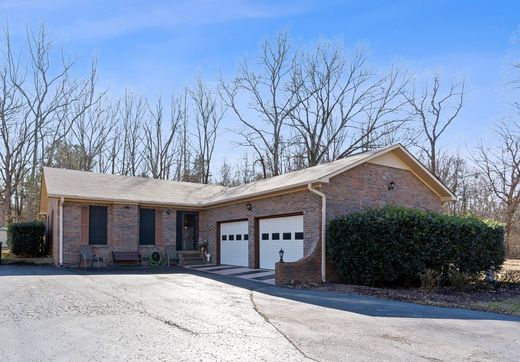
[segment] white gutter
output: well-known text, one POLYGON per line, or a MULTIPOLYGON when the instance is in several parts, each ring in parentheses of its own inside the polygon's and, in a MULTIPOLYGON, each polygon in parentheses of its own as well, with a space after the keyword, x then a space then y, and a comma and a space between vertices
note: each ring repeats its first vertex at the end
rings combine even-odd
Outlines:
POLYGON ((63 211, 64 197, 61 197, 59 207, 59 218, 60 222, 59 227, 59 267, 63 266, 63 211))
POLYGON ((316 194, 321 197, 322 202, 321 213, 321 278, 323 283, 327 282, 326 281, 326 195, 323 193, 317 190, 312 187, 312 183, 308 183, 308 190, 316 194))

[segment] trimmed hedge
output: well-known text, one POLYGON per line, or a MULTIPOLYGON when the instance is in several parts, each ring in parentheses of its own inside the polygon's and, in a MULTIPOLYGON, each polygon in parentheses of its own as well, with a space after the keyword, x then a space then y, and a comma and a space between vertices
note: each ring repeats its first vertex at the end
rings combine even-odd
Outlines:
POLYGON ((10 224, 8 227, 8 237, 12 252, 16 255, 24 257, 38 257, 45 254, 44 236, 45 234, 45 224, 40 221, 31 221, 27 222, 22 222, 10 224))
POLYGON ((417 285, 420 281, 420 274, 427 269, 439 270, 446 278, 451 267, 470 274, 486 271, 491 267, 499 268, 504 260, 504 227, 500 224, 481 220, 475 217, 460 217, 395 206, 388 206, 382 208, 370 209, 345 216, 331 221, 328 226, 327 242, 329 256, 347 282, 366 285, 417 285))

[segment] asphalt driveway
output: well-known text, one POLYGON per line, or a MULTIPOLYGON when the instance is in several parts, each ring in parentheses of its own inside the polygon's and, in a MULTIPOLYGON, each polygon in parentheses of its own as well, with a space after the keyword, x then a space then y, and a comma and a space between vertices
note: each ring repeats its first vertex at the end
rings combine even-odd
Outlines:
POLYGON ((327 292, 300 291, 269 286, 264 283, 179 269, 167 270, 140 270, 124 269, 93 271, 60 270, 49 267, 0 266, 0 361, 96 360, 103 361, 126 360, 324 360, 480 360, 517 360, 520 353, 520 319, 496 314, 423 306, 327 292))

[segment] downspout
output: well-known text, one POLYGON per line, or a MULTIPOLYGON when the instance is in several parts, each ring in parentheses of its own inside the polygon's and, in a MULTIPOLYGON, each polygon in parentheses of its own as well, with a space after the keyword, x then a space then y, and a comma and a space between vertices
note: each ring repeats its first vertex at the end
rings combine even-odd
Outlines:
POLYGON ((327 282, 326 281, 326 195, 323 193, 313 188, 312 183, 308 183, 308 190, 320 196, 322 201, 321 206, 321 265, 321 278, 323 283, 327 282))
POLYGON ((60 203, 59 206, 59 218, 60 222, 59 231, 59 266, 62 267, 63 265, 63 211, 64 197, 61 197, 60 203))

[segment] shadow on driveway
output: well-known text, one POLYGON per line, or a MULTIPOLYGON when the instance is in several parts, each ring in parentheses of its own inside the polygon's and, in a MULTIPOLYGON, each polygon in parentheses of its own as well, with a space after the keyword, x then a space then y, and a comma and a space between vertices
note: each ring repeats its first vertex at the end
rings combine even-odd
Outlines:
POLYGON ((191 269, 176 267, 160 267, 132 266, 93 268, 82 269, 74 268, 57 268, 53 266, 0 265, 0 286, 2 276, 43 276, 66 275, 128 275, 187 274, 194 275, 264 294, 323 307, 375 317, 410 318, 450 319, 459 320, 488 320, 520 322, 520 317, 508 315, 454 308, 426 306, 412 303, 395 301, 374 297, 327 291, 305 290, 270 286, 264 283, 240 278, 203 272, 191 269))

